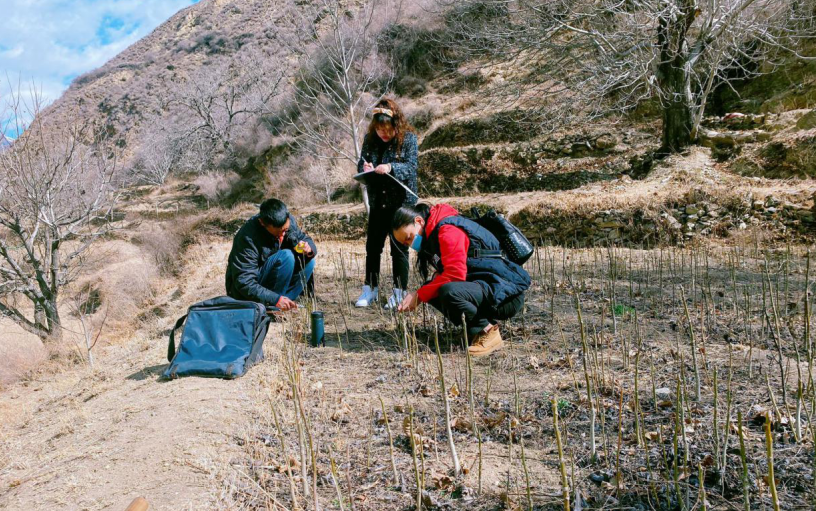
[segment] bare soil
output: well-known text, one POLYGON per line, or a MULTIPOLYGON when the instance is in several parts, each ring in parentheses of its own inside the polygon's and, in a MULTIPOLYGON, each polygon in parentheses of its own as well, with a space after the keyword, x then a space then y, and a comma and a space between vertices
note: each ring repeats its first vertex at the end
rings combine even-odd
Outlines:
POLYGON ((764 274, 765 254, 743 247, 656 251, 544 249, 528 267, 536 279, 523 314, 501 326, 508 347, 485 360, 472 360, 472 406, 460 330, 440 324, 439 339, 454 442, 465 473, 456 477, 452 470, 433 331, 434 313, 428 309, 403 321, 379 309, 360 310, 348 307, 345 294, 356 293, 361 275, 362 246, 334 243, 323 254, 341 273, 325 275, 316 306, 326 312, 328 336, 326 348, 307 348, 306 314, 290 316, 279 354, 280 376, 246 427, 245 455, 239 463, 246 479, 233 481, 230 507, 254 509, 312 507, 315 496, 326 509, 393 509, 414 509, 418 490, 427 509, 562 509, 560 467, 563 462, 573 508, 676 509, 699 506, 699 467, 703 467, 708 508, 741 508, 743 492, 736 412, 742 413, 748 491, 752 508, 771 507, 763 413, 771 413, 777 490, 784 509, 809 509, 813 488, 813 443, 805 425, 814 404, 808 389, 797 413, 794 387, 811 378, 802 338, 805 263, 800 252, 768 251, 769 274, 764 274), (762 312, 762 280, 778 293, 780 333, 777 347, 762 312), (591 454, 587 377, 595 413, 596 459, 591 454), (557 453, 551 401, 559 410, 563 455, 557 453), (684 286, 696 343, 692 350, 681 295, 684 286), (574 297, 580 299, 588 348, 583 350, 574 297), (803 430, 798 442, 790 418, 799 414, 803 430), (388 425, 391 433, 396 476, 392 467, 388 425), (717 374, 718 404, 713 399, 715 370, 717 374), (787 382, 783 397, 780 362, 787 382), (586 352, 588 375, 582 369, 586 352))
MULTIPOLYGON (((161 383, 167 330, 190 303, 223 293, 223 272, 234 226, 251 208, 198 212, 169 222, 185 234, 183 264, 153 282, 136 330, 125 342, 98 350, 96 372, 78 366, 56 373, 39 373, 6 388, 0 399, 0 507, 11 509, 123 509, 134 496, 144 495, 155 509, 313 509, 315 500, 325 509, 415 509, 417 494, 427 509, 552 509, 562 507, 561 470, 563 466, 572 507, 674 510, 699 506, 701 466, 708 508, 743 508, 743 479, 736 421, 741 412, 751 508, 772 507, 764 422, 770 420, 777 490, 782 509, 809 509, 814 490, 812 417, 816 417, 811 340, 806 342, 806 247, 766 243, 760 231, 747 230, 724 243, 702 238, 690 247, 646 250, 600 247, 584 250, 543 247, 527 265, 534 280, 524 313, 501 326, 507 348, 484 360, 472 360, 470 378, 461 333, 427 308, 403 319, 379 308, 357 309, 351 305, 363 280, 364 250, 362 242, 321 242, 316 299, 274 325, 266 341, 267 361, 236 382, 194 378, 161 383), (308 348, 308 313, 314 307, 326 312, 327 347, 308 348), (445 418, 435 339, 439 342, 451 417, 445 418), (446 428, 448 422, 464 473, 454 474, 446 428), (551 401, 558 409, 562 454, 557 449, 551 401), (685 293, 696 345, 692 346, 681 293, 685 293), (589 433, 594 408, 596 453, 593 460, 589 433), (576 295, 581 305, 586 347, 575 307, 576 295), (713 400, 715 368, 718 398, 713 400)), ((601 195, 618 204, 671 194, 684 179, 764 194, 808 196, 812 182, 749 181, 720 173, 707 157, 691 154, 676 174, 659 170, 644 184, 595 185, 559 197, 542 191, 531 195, 590 209, 604 206, 601 195)), ((382 299, 390 294, 389 264, 384 264, 382 299)), ((527 208, 531 203, 508 199, 507 208, 527 208)))
POLYGON ((3 421, 0 463, 0 506, 4 509, 124 509, 133 498, 144 495, 152 505, 151 509, 210 509, 218 496, 215 476, 237 451, 231 436, 234 424, 243 420, 262 372, 258 370, 237 381, 196 378, 159 382, 158 377, 166 365, 161 356, 167 351, 162 339, 153 339, 132 345, 109 348, 97 359, 98 371, 74 370, 49 378, 42 378, 11 388, 0 399, 3 421))

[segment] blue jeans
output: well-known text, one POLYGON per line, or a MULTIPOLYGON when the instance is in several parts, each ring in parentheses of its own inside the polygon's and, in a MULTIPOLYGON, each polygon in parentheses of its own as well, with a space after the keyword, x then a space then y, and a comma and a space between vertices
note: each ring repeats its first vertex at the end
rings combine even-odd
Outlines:
POLYGON ((304 286, 309 280, 313 272, 315 264, 315 259, 310 260, 301 270, 295 273, 296 263, 295 253, 288 249, 282 249, 268 258, 260 270, 259 281, 262 286, 295 301, 302 294, 304 286))

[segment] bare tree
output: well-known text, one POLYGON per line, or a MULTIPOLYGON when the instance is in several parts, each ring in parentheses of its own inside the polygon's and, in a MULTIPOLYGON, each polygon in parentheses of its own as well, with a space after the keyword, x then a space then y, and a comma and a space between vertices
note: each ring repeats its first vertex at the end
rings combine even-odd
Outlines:
POLYGON ((783 53, 797 54, 799 44, 814 34, 814 0, 550 0, 511 2, 503 0, 466 0, 451 2, 448 21, 462 41, 461 48, 468 56, 483 59, 487 54, 491 63, 513 63, 513 68, 524 70, 492 92, 512 102, 534 101, 540 104, 545 97, 552 124, 629 110, 644 100, 657 99, 662 111, 662 150, 668 152, 680 151, 694 141, 711 91, 737 78, 744 78, 769 70, 783 53))
POLYGON ((82 267, 83 256, 92 244, 111 229, 112 210, 118 196, 115 175, 117 161, 115 152, 97 139, 91 126, 82 125, 63 128, 47 124, 41 114, 41 97, 35 92, 30 93, 30 100, 24 100, 19 92, 12 94, 9 107, 12 124, 19 135, 8 148, 0 152, 0 313, 10 318, 27 331, 44 338, 57 338, 61 336, 61 322, 59 300, 63 288, 77 276, 82 267))
POLYGON ((161 183, 173 168, 195 171, 232 163, 241 140, 258 123, 275 109, 274 100, 280 93, 284 72, 279 56, 265 53, 256 48, 247 48, 233 58, 213 66, 203 66, 193 75, 167 84, 167 94, 157 94, 154 110, 144 125, 143 136, 156 144, 143 143, 136 168, 137 173, 149 181, 161 183))
MULTIPOLYGON (((283 16, 292 30, 280 30, 280 41, 298 57, 299 65, 295 78, 294 100, 300 113, 291 123, 298 133, 298 142, 306 152, 320 159, 327 160, 334 166, 343 161, 356 166, 360 156, 367 107, 386 92, 392 76, 391 70, 378 55, 377 36, 381 27, 398 14, 390 11, 386 3, 375 0, 367 0, 353 13, 339 0, 321 0, 315 3, 312 10, 300 8, 292 9, 283 16)), ((363 198, 367 211, 369 206, 366 191, 363 187, 363 198)))

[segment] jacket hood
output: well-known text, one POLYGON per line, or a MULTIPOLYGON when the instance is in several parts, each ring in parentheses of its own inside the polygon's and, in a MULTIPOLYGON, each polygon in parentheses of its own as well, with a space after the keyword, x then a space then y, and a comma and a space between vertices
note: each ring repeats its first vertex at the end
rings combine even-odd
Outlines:
POLYGON ((451 206, 443 203, 431 207, 424 231, 424 236, 428 237, 433 231, 442 219, 452 216, 455 216, 459 214, 457 210, 451 206))

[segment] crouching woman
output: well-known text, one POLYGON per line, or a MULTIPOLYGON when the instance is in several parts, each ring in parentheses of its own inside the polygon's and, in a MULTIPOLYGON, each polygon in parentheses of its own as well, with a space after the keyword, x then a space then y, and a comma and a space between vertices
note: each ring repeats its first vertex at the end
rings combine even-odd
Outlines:
POLYGON ((404 206, 397 210, 391 223, 395 241, 418 251, 417 268, 423 279, 427 282, 430 266, 435 272, 434 278, 416 291, 407 294, 397 310, 404 311, 414 310, 420 302, 431 304, 456 325, 461 325, 464 316, 470 345, 468 349, 472 356, 485 356, 502 347, 503 343, 497 322, 511 318, 521 311, 524 303, 524 294, 531 284, 529 274, 520 266, 510 261, 502 254, 499 242, 493 234, 475 222, 459 215, 454 208, 446 204, 431 206, 421 203, 414 206, 404 206))

